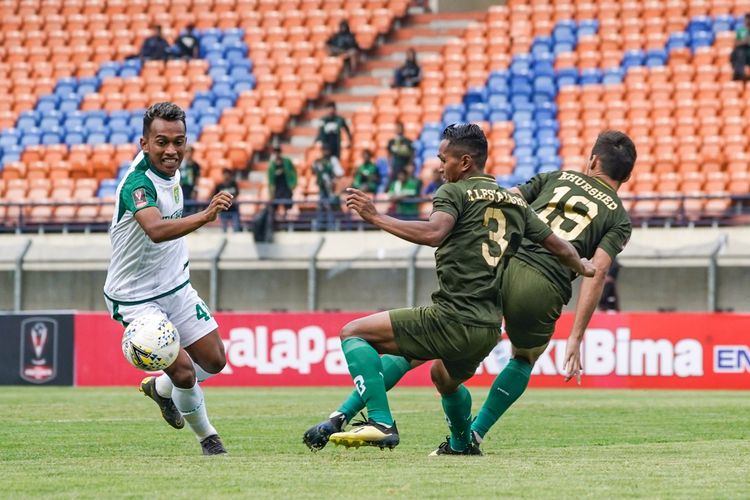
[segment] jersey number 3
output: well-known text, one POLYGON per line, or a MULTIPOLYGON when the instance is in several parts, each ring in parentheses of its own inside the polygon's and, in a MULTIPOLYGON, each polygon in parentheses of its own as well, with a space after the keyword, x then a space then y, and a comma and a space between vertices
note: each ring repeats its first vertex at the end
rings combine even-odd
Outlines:
POLYGON ((482 242, 482 255, 489 266, 496 267, 499 263, 508 246, 509 242, 505 239, 506 227, 506 219, 504 213, 498 208, 487 208, 484 215, 483 225, 489 227, 489 237, 490 241, 495 243, 499 248, 499 256, 492 255, 490 251, 490 243, 486 242, 482 242), (491 221, 495 221, 497 228, 494 232, 491 228, 491 221))
POLYGON ((572 188, 565 186, 554 188, 554 195, 549 201, 545 210, 539 213, 539 217, 546 222, 557 236, 569 241, 573 240, 580 235, 587 226, 591 223, 598 213, 598 207, 596 203, 586 197, 579 195, 575 195, 570 197, 565 201, 563 209, 563 215, 559 215, 551 220, 550 217, 562 199, 572 188), (582 204, 586 209, 586 214, 580 213, 574 210, 575 204, 582 204), (574 226, 568 230, 562 229, 562 224, 567 221, 573 222, 574 226))

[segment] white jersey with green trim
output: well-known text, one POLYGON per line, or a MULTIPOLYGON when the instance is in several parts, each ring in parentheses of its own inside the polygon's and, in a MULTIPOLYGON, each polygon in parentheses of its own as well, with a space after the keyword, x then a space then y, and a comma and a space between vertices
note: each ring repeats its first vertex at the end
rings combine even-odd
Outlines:
POLYGON ((115 209, 109 232, 112 245, 112 255, 104 288, 105 295, 112 300, 122 302, 144 301, 167 293, 179 287, 189 280, 188 251, 184 238, 155 244, 135 219, 135 212, 148 207, 157 207, 165 220, 182 218, 183 204, 179 170, 170 178, 157 171, 143 152, 139 152, 118 187, 116 193, 115 209))

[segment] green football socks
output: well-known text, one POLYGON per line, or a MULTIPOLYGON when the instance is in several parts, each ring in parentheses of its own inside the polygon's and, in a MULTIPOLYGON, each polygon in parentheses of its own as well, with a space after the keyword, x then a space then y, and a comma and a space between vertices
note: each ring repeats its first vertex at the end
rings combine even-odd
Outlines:
POLYGON ((343 353, 347 361, 349 370, 354 382, 356 390, 364 402, 368 410, 368 417, 376 422, 390 427, 393 423, 393 419, 389 407, 383 376, 383 367, 380 356, 374 348, 365 340, 355 337, 351 337, 344 340, 341 345, 343 353))
POLYGON ((529 363, 522 359, 513 358, 496 378, 492 385, 487 398, 470 430, 477 432, 482 439, 492 426, 523 393, 526 389, 531 375, 532 367, 529 363))
POLYGON ((471 439, 471 395, 467 388, 461 383, 456 393, 446 396, 442 396, 442 404, 450 430, 451 434, 449 442, 452 449, 456 451, 463 451, 470 445, 471 439))
MULTIPOLYGON (((386 392, 394 387, 411 368, 410 362, 401 356, 387 355, 381 357, 383 380, 386 392)), ((344 414, 348 423, 359 412, 364 409, 365 403, 356 389, 350 395, 337 410, 337 412, 344 414)))

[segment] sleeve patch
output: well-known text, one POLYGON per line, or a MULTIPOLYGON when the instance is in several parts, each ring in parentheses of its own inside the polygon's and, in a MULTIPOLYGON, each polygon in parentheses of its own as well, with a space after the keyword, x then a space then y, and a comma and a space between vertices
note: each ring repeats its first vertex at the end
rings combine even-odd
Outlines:
POLYGON ((147 206, 149 202, 146 195, 145 188, 141 187, 132 191, 132 200, 135 208, 137 209, 142 208, 147 206))

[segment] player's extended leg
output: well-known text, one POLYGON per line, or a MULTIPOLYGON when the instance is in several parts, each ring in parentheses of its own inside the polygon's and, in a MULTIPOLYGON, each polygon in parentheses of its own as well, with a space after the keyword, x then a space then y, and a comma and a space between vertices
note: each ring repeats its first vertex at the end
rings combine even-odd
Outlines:
POLYGON ((456 378, 449 373, 443 361, 436 359, 431 368, 431 377, 434 384, 442 396, 442 404, 450 430, 450 435, 442 445, 430 455, 432 456, 443 455, 481 455, 480 450, 471 443, 471 395, 469 391, 463 384, 465 377, 456 378))
POLYGON ((192 386, 184 388, 176 383, 172 396, 175 404, 201 443, 204 454, 213 455, 227 453, 217 432, 208 419, 203 392, 198 383, 220 372, 224 367, 226 362, 223 345, 217 329, 213 331, 197 340, 185 348, 191 361, 191 367, 195 374, 192 386))
MULTIPOLYGON (((343 403, 326 419, 308 429, 303 436, 303 442, 313 451, 317 451, 325 447, 331 435, 342 431, 348 422, 359 412, 365 408, 365 403, 356 388, 343 403)), ((395 386, 408 371, 424 363, 424 361, 414 360, 410 362, 405 357, 384 354, 381 358, 383 379, 386 392, 395 386)))
POLYGON ((399 354, 392 327, 389 312, 381 312, 348 323, 341 331, 342 349, 357 391, 368 409, 368 420, 366 424, 358 427, 349 432, 338 432, 330 436, 330 440, 336 444, 358 447, 364 445, 394 448, 399 442, 398 432, 389 407, 383 376, 383 365, 379 354, 399 354))
POLYGON ((534 364, 547 347, 548 343, 539 347, 527 349, 513 347, 513 357, 497 377, 490 388, 487 398, 471 426, 472 430, 478 437, 477 441, 481 441, 489 430, 498 420, 526 390, 534 364))

